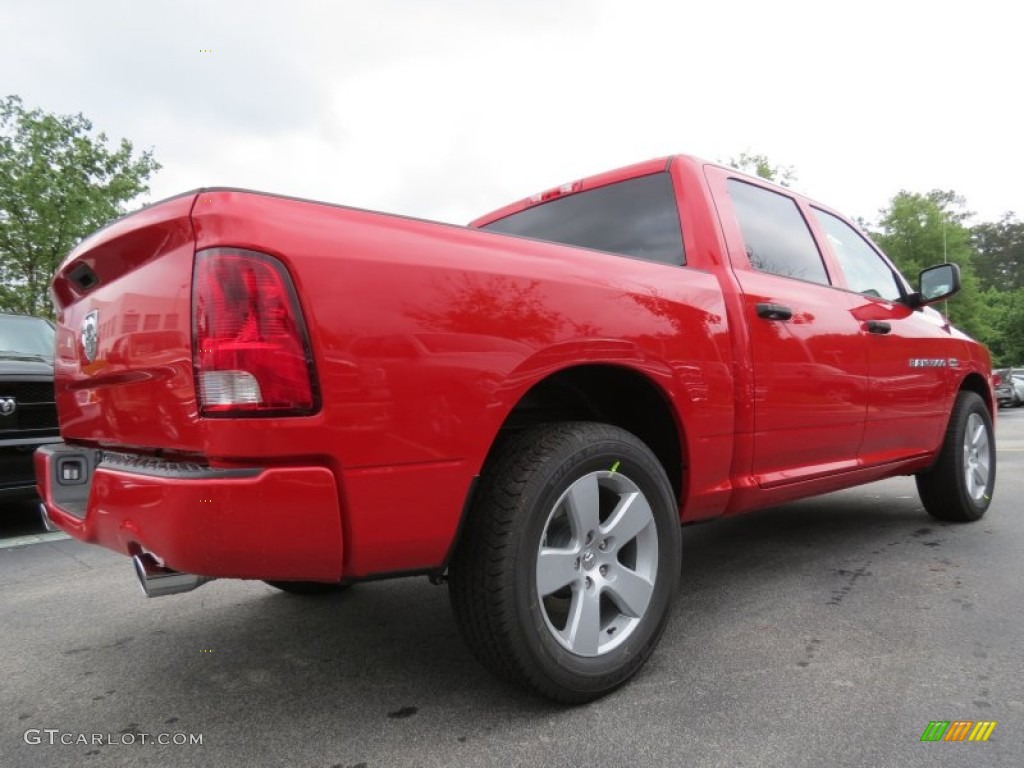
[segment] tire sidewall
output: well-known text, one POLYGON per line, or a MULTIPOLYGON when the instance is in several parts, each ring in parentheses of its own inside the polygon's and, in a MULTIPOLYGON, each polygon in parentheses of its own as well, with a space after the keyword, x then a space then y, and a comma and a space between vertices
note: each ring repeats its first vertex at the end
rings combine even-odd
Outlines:
POLYGON ((534 661, 544 669, 545 674, 565 687, 583 692, 594 689, 606 689, 626 680, 644 661, 663 630, 678 583, 680 563, 679 520, 673 493, 660 466, 649 452, 623 440, 602 440, 583 449, 572 452, 548 472, 539 472, 537 487, 532 489, 518 547, 523 556, 522 566, 516 569, 517 616, 524 646, 534 661), (580 477, 593 472, 610 470, 617 461, 617 470, 637 485, 651 506, 658 537, 658 564, 652 597, 644 617, 627 640, 607 653, 596 657, 583 657, 572 653, 553 637, 544 616, 536 588, 537 561, 542 534, 555 504, 568 487, 580 477))
POLYGON ((974 393, 968 393, 964 407, 960 409, 954 433, 954 460, 956 468, 956 488, 962 508, 968 511, 973 520, 982 517, 990 505, 996 477, 996 450, 993 425, 990 414, 981 397, 974 393), (980 502, 974 500, 968 492, 964 475, 965 471, 964 441, 968 422, 972 414, 978 414, 984 425, 988 439, 990 459, 990 467, 984 494, 980 502))

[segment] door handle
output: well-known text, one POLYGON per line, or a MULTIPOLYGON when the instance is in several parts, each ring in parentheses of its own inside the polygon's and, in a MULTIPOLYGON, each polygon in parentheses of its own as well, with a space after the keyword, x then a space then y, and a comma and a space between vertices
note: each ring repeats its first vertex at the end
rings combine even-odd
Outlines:
POLYGON ((791 309, 783 305, 771 303, 756 303, 756 309, 757 315, 761 318, 769 320, 790 320, 793 314, 791 309))
POLYGON ((866 328, 869 333, 887 335, 891 330, 891 324, 885 321, 869 320, 866 323, 866 328))

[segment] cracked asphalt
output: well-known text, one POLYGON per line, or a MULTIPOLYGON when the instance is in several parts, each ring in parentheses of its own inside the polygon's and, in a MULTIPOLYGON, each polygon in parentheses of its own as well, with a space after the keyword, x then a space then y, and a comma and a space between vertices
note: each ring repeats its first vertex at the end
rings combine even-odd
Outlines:
POLYGON ((1024 765, 1024 516, 1024 410, 1001 411, 998 423, 999 471, 993 505, 983 521, 967 525, 938 524, 923 513, 911 478, 901 478, 684 530, 683 586, 670 624, 653 659, 630 685, 603 700, 578 708, 557 707, 505 687, 478 667, 458 637, 443 589, 422 578, 364 584, 328 599, 288 596, 260 583, 214 582, 188 594, 148 600, 141 596, 126 558, 67 539, 39 537, 31 507, 0 507, 6 541, 0 549, 0 766, 522 766, 961 766, 1024 765), (987 743, 922 743, 919 737, 931 720, 997 721, 987 743), (202 744, 155 744, 163 734, 168 740, 201 737, 202 744))

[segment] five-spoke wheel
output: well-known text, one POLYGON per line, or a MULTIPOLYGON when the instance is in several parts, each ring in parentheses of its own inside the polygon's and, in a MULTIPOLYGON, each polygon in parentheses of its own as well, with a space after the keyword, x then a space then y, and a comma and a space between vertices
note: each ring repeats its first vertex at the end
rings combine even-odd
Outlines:
POLYGON ((978 412, 969 413, 963 439, 963 465, 965 488, 972 501, 980 502, 988 490, 992 459, 988 428, 978 412))
POLYGON ((579 703, 602 696, 631 678, 651 654, 665 626, 679 577, 680 546, 678 506, 662 465, 646 445, 629 432, 605 424, 574 422, 539 426, 525 431, 506 443, 486 469, 449 571, 449 588, 458 625, 472 652, 495 674, 559 701, 579 703))
POLYGON ((938 519, 954 522, 970 522, 982 517, 990 504, 996 476, 996 457, 991 416, 982 398, 974 392, 963 390, 957 396, 938 459, 930 469, 917 475, 916 480, 920 497, 928 513, 938 519))
POLYGON ((658 563, 658 541, 653 512, 644 494, 635 483, 623 474, 607 470, 590 473, 576 480, 559 498, 549 516, 543 532, 537 559, 537 594, 547 628, 566 649, 579 656, 595 656, 608 652, 631 636, 646 613, 653 593, 658 563))

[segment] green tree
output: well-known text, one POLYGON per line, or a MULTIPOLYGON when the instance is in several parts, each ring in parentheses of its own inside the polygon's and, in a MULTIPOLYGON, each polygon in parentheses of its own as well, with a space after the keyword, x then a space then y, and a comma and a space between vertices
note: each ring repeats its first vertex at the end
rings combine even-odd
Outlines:
POLYGON ((1013 290, 1001 290, 990 288, 984 292, 984 300, 991 310, 993 327, 995 334, 989 345, 994 367, 1020 367, 1024 362, 1024 288, 1013 290))
POLYGON ((880 212, 879 231, 873 234, 874 239, 893 260, 904 275, 914 282, 919 271, 932 264, 948 261, 957 263, 960 267, 963 286, 960 294, 948 303, 949 321, 983 343, 991 345, 997 337, 992 309, 986 301, 974 268, 974 247, 966 221, 972 214, 966 210, 963 198, 950 191, 934 190, 926 194, 902 191, 893 197, 888 207, 880 212))
POLYGON ((794 169, 790 166, 774 165, 765 154, 754 154, 744 151, 737 157, 730 158, 727 163, 730 166, 746 173, 775 182, 785 187, 789 187, 791 183, 797 179, 794 169))
POLYGON ((972 237, 977 252, 976 267, 979 278, 985 288, 993 288, 1003 291, 1024 288, 1024 222, 1019 221, 1014 214, 1007 212, 998 222, 980 224, 972 228, 972 237))
POLYGON ((152 149, 133 156, 133 144, 126 139, 109 149, 105 132, 92 135, 93 124, 82 115, 53 115, 38 109, 27 110, 17 95, 0 100, 0 309, 29 314, 51 314, 48 285, 62 258, 86 235, 127 211, 127 202, 148 191, 147 179, 161 167, 153 158, 152 149))

